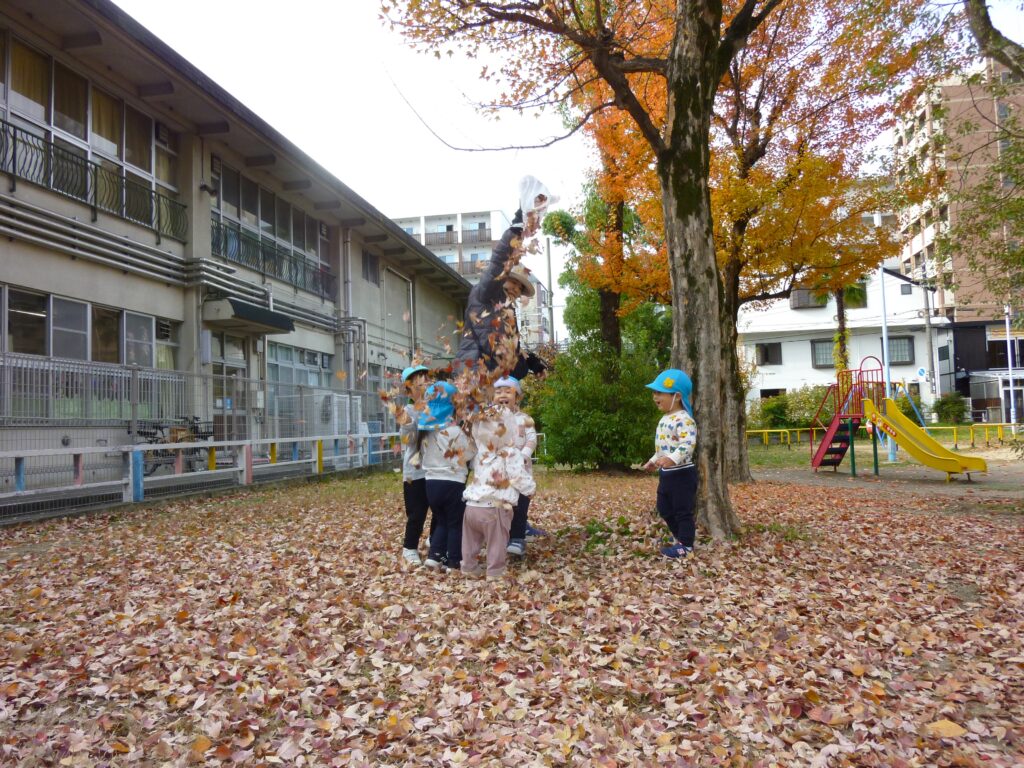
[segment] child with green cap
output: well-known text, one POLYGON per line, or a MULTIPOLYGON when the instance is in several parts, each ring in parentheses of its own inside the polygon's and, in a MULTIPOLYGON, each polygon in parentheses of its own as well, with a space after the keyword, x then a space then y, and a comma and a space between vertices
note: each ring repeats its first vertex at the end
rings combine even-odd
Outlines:
POLYGON ((680 369, 667 369, 659 374, 647 387, 653 391, 654 403, 663 414, 656 431, 656 452, 644 466, 645 470, 660 472, 657 494, 657 509, 675 539, 675 543, 661 549, 662 555, 671 558, 686 558, 692 554, 695 540, 694 510, 698 477, 693 458, 696 442, 696 424, 693 418, 690 400, 692 384, 688 376, 680 369))
MULTIPOLYGON (((422 563, 418 548, 429 509, 426 490, 425 471, 419 463, 419 438, 418 423, 420 414, 425 408, 423 401, 424 392, 429 384, 429 369, 422 365, 412 365, 402 371, 401 378, 404 389, 412 402, 397 410, 395 415, 399 430, 400 441, 403 449, 403 495, 406 517, 406 523, 403 542, 403 559, 414 566, 422 563)), ((431 532, 435 525, 432 519, 431 532)))

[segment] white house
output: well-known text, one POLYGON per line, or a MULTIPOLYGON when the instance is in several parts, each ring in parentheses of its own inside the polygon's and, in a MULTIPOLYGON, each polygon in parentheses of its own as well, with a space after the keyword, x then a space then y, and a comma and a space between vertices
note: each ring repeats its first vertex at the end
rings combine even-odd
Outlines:
MULTIPOLYGON (((924 291, 929 290, 889 268, 872 273, 866 280, 866 301, 861 304, 848 302, 849 358, 852 367, 858 367, 865 357, 872 356, 882 362, 883 312, 889 341, 889 363, 892 382, 904 382, 910 392, 919 394, 926 405, 951 388, 940 384, 953 378, 952 334, 946 316, 928 316, 924 291)), ((809 385, 826 385, 835 381, 833 350, 838 317, 834 298, 823 300, 807 290, 799 289, 787 300, 777 300, 765 308, 742 307, 738 320, 739 353, 754 373, 748 400, 773 396, 809 385)))

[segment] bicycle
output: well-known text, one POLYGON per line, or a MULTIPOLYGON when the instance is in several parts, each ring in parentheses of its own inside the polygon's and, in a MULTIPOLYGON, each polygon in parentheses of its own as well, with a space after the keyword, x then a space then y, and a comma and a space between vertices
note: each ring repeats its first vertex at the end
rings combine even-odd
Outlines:
MULTIPOLYGON (((198 417, 186 417, 183 424, 153 423, 139 426, 135 432, 146 444, 192 443, 211 440, 213 436, 213 422, 201 422, 198 417)), ((175 462, 179 451, 175 449, 154 449, 144 453, 144 476, 151 476, 162 466, 172 466, 175 462)), ((208 461, 209 449, 201 447, 180 448, 183 458, 185 471, 193 472, 206 468, 208 461)))

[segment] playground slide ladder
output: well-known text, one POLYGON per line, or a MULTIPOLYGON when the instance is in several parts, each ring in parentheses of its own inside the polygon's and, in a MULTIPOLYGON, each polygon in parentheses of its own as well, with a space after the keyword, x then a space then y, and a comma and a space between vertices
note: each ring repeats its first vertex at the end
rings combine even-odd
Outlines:
POLYGON ((831 466, 834 471, 846 456, 853 436, 861 423, 859 418, 844 416, 838 413, 830 423, 812 459, 812 467, 816 470, 821 467, 831 466))

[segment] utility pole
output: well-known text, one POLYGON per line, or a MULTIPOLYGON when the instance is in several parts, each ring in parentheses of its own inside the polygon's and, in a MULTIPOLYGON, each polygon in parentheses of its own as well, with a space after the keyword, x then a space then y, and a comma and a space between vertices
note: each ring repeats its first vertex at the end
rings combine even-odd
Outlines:
POLYGON ((922 283, 924 298, 924 313, 926 337, 927 355, 927 375, 933 396, 937 394, 937 384, 935 372, 934 357, 934 345, 929 292, 931 290, 927 273, 927 266, 924 267, 924 279, 922 283))

